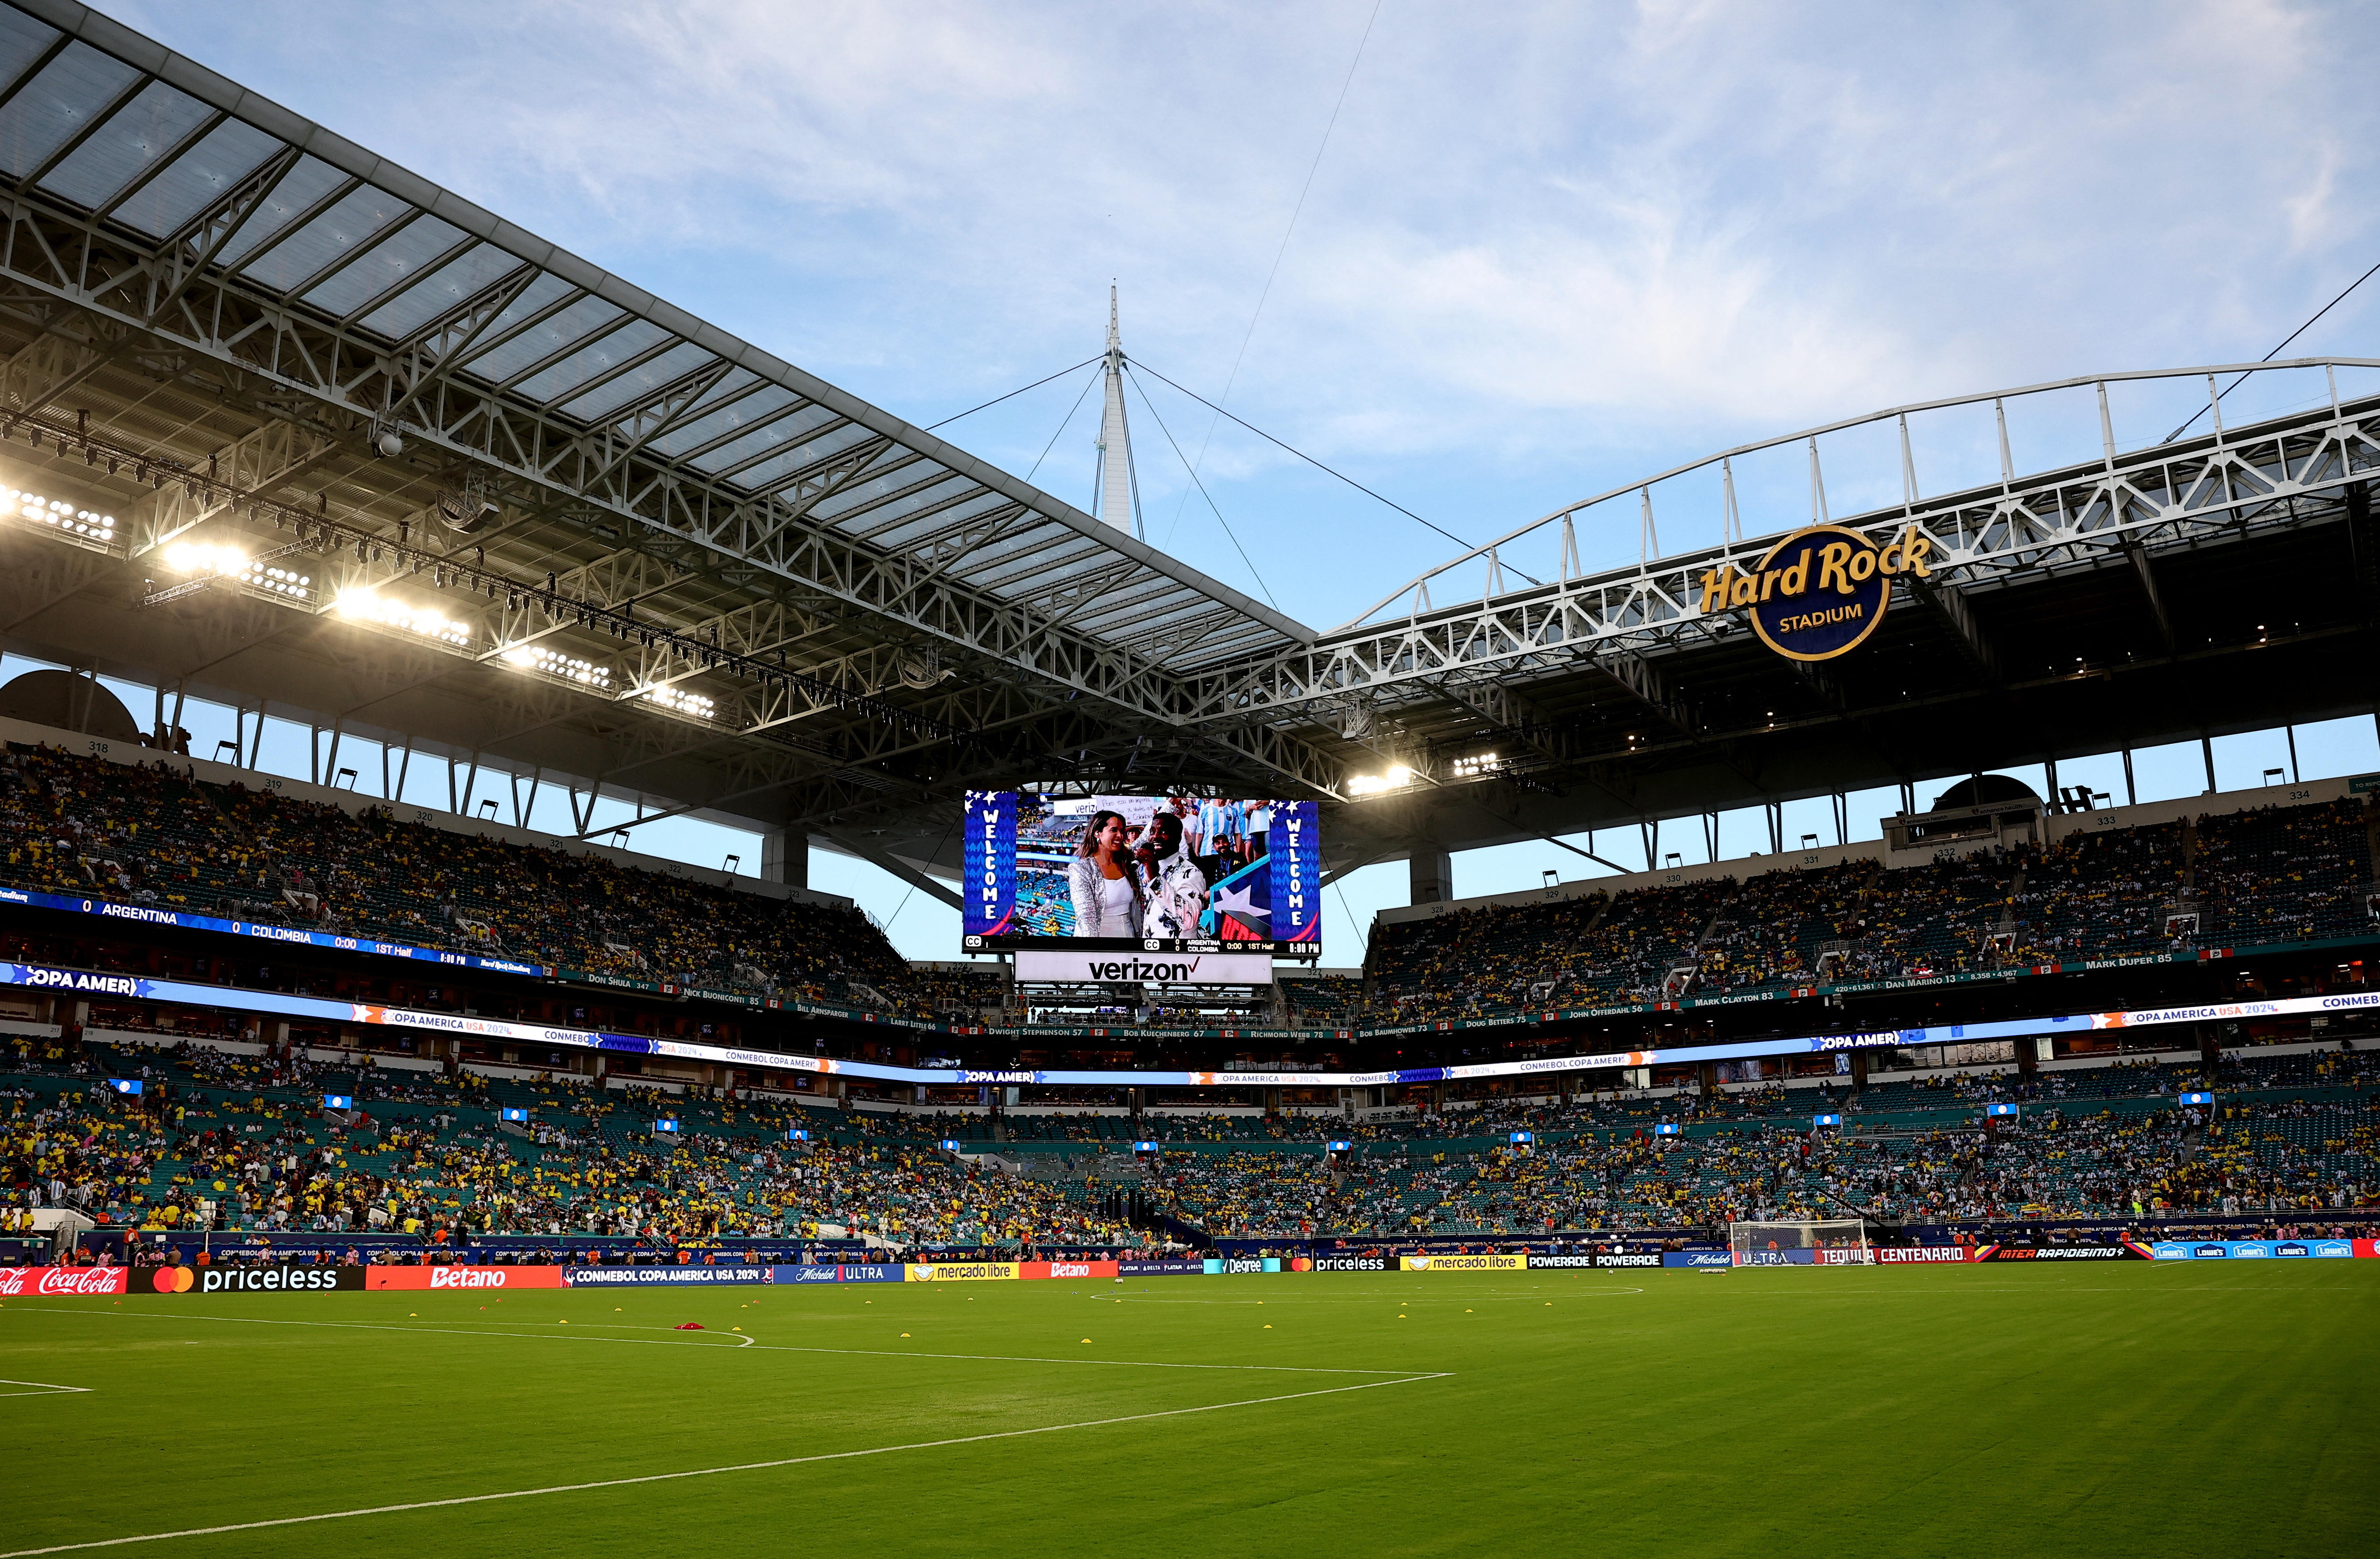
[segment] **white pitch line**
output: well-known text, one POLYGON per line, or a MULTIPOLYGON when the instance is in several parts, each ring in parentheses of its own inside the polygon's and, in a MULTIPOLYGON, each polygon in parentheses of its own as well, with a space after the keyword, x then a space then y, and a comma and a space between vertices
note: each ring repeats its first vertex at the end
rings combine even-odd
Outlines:
POLYGON ((1434 1372, 1251 1399, 924 1442, 625 1478, 471 1495, 68 1543, 0 1553, 0 1559, 32 1559, 42 1555, 443 1507, 651 1483, 908 1452, 1110 1426, 1355 1392, 1377 1387, 1451 1378, 1452 1372, 1434 1372))
POLYGON ((30 1396, 64 1394, 88 1394, 94 1389, 26 1381, 0 1380, 0 1385, 17 1385, 41 1388, 33 1391, 0 1392, 0 1398, 30 1396))
MULTIPOLYGON (((932 1358, 966 1361, 1023 1362, 1165 1370, 1385 1375, 1408 1375, 1415 1372, 1390 1370, 1125 1360, 1061 1357, 978 1355, 904 1350, 841 1348, 763 1344, 747 1339, 742 1346, 767 1351, 911 1359, 932 1358)), ((490 1332, 450 1327, 414 1328, 366 1323, 295 1321, 264 1318, 178 1314, 150 1310, 118 1312, 74 1308, 41 1308, 35 1313, 300 1327, 322 1329, 376 1330, 408 1334, 438 1334, 474 1337, 514 1337, 539 1340, 592 1341, 638 1346, 707 1346, 662 1338, 618 1338, 562 1332, 490 1332)), ((588 1323, 589 1333, 601 1329, 603 1323, 588 1323)), ((707 1332, 708 1336, 729 1335, 707 1332)))

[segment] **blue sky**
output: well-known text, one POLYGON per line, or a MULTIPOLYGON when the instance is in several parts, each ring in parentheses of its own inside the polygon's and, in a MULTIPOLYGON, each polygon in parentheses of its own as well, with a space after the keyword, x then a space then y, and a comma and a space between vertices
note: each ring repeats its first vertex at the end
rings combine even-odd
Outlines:
MULTIPOLYGON (((1133 355, 1406 506, 1475 542, 1711 449, 1894 404, 2090 373, 2258 358, 2380 257, 2374 193, 2375 102, 2348 41, 2366 24, 2355 7, 2291 5, 1449 6, 1388 0, 1281 7, 689 4, 342 5, 111 0, 110 14, 561 245, 921 424, 934 421, 1096 353, 1114 281, 1133 355)), ((1130 407, 1150 538, 1190 563, 1318 627, 1344 621, 1456 549, 1443 538, 1234 429, 1152 381, 1130 407), (1221 522, 1188 484, 1157 419, 1200 464, 1221 522)), ((1061 433, 1075 379, 952 425, 944 435, 1021 473, 1077 504, 1090 497, 1095 395, 1061 433)), ((2378 355, 2379 280, 2301 339, 2297 350, 2378 355)), ((2047 464, 2083 432, 2080 405, 2048 402, 2012 420, 2019 466, 2047 464)), ((1458 862, 1463 892, 1519 885, 1579 859, 1535 846, 1458 862)), ((1946 418, 1921 432, 1920 463, 1945 479, 1988 457, 1981 426, 1946 418)), ((905 890, 870 869, 820 859, 814 880, 891 917, 905 890)), ((893 927, 905 951, 949 956, 955 919, 917 895, 893 927)), ((1633 555, 1634 504, 1595 513, 1580 537, 1590 565, 1633 555)), ((1793 479, 1744 474, 1746 530, 1792 524, 1793 479)), ((1665 542, 1716 539, 1708 494, 1657 493, 1665 542)), ((2178 388, 2119 401, 2119 437, 2143 443, 2172 426, 2178 388)), ((1885 476, 1850 446, 1828 452, 1839 511, 1885 476)), ((1350 881, 1353 909, 1403 898, 1402 866, 1350 881)), ((2311 392, 2258 383, 2232 416, 2311 392)), ((2337 767, 2363 767, 2368 733, 2338 732, 2337 767)), ((1334 964, 1359 940, 1343 919, 1327 929, 1334 964)))

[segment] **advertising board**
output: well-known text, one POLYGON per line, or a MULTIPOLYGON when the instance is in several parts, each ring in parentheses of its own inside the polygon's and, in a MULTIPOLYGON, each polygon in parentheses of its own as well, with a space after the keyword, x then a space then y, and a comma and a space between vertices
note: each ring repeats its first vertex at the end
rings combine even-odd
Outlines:
POLYGON ((1117 1262, 1118 1275, 1125 1277, 1168 1275, 1202 1275, 1207 1268, 1202 1260, 1159 1260, 1155 1261, 1127 1261, 1117 1262))
POLYGON ((978 1261, 972 1262, 909 1263, 905 1268, 905 1282, 1007 1281, 1019 1279, 1023 1263, 1012 1261, 978 1261))
POLYGON ((1973 1248, 1955 1246, 1932 1246, 1928 1247, 1877 1247, 1871 1249, 1873 1264, 1916 1264, 1947 1262, 1961 1263, 1970 1261, 1973 1248))
POLYGON ((149 1285, 160 1293, 313 1293, 365 1289, 367 1270, 361 1266, 285 1263, 267 1266, 164 1266, 153 1270, 149 1285))
POLYGON ((129 1269, 119 1267, 59 1267, 0 1268, 0 1297, 124 1295, 129 1291, 129 1269))
POLYGON ((562 1285, 571 1287, 634 1287, 697 1285, 766 1285, 771 1282, 771 1268, 758 1265, 569 1267, 560 1269, 562 1285))
POLYGON ((1202 1262, 1203 1272, 1208 1275, 1235 1275, 1281 1272, 1283 1259, 1280 1258, 1207 1258, 1202 1262))
POLYGON ((1726 1269, 1732 1266, 1732 1253, 1723 1250, 1665 1251, 1662 1258, 1662 1266, 1700 1269, 1726 1269))
POLYGON ((1308 956, 1319 954, 1320 896, 1319 813, 1317 802, 1173 796, 1063 797, 1038 792, 969 791, 965 800, 962 936, 966 950, 1038 948, 1164 954, 1228 952, 1308 956))
POLYGON ((1400 1270, 1411 1272, 1502 1272, 1525 1270, 1529 1260, 1524 1254, 1479 1254, 1433 1255, 1410 1255, 1400 1258, 1400 1270))
POLYGON ((1326 1255, 1313 1258, 1292 1258, 1289 1264, 1292 1272, 1378 1273, 1389 1270, 1389 1260, 1381 1256, 1326 1255))
POLYGON ((1119 1275, 1119 1262, 1111 1260, 1068 1261, 1037 1261, 1017 1263, 1017 1277, 1025 1280, 1113 1278, 1119 1275))
POLYGON ((2357 1240, 2325 1237, 2312 1239, 2232 1241, 2158 1241, 2151 1248, 2155 1261, 2199 1261, 2220 1260, 2241 1261, 2314 1259, 2350 1259, 2357 1255, 2357 1240))
POLYGON ((2117 1242, 2104 1245, 2027 1246, 1998 1245, 1977 1248, 1974 1260, 1994 1262, 2017 1261, 2136 1261, 2151 1260, 2150 1248, 2131 1242, 2117 1242))
POLYGON ((548 1265, 374 1265, 363 1269, 363 1287, 371 1290, 417 1291, 480 1291, 559 1288, 564 1285, 563 1268, 548 1265))
POLYGON ((906 1280, 904 1265, 896 1263, 862 1263, 780 1265, 770 1268, 774 1285, 903 1282, 906 1280))

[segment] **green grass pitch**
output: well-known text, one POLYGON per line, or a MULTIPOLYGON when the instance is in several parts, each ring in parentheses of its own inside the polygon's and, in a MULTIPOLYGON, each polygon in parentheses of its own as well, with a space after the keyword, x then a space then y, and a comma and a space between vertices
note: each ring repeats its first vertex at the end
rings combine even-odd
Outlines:
POLYGON ((2380 1540, 2380 1261, 2261 1264, 1349 1274, 722 1289, 16 1298, 0 1305, 7 1511, 0 1553, 578 1554, 952 1553, 1645 1554, 2373 1555, 2380 1540))

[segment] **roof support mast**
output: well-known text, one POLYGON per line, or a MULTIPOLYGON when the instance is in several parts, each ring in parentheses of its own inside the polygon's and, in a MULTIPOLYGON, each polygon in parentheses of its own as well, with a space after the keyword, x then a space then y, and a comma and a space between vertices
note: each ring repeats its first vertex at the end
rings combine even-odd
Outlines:
POLYGON ((1124 404, 1123 371, 1125 359, 1121 347, 1116 288, 1111 284, 1110 318, 1104 361, 1104 408, 1097 447, 1099 454, 1098 518, 1140 540, 1146 540, 1140 521, 1124 404))

